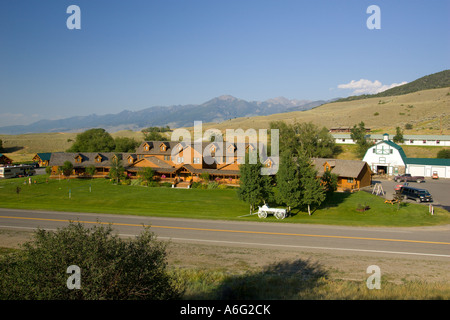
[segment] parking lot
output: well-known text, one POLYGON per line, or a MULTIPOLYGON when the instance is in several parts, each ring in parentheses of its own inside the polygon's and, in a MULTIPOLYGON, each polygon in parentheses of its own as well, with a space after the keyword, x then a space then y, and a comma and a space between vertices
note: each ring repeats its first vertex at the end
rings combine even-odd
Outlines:
MULTIPOLYGON (((450 179, 444 179, 434 180, 430 178, 426 178, 426 181, 422 183, 409 182, 409 186, 415 188, 425 189, 429 191, 433 198, 432 204, 435 206, 441 206, 450 212, 450 179)), ((384 197, 387 199, 393 199, 394 189, 395 185, 400 184, 393 180, 381 179, 374 178, 372 188, 375 183, 381 183, 383 190, 385 193, 384 197)), ((407 202, 415 202, 411 200, 407 200, 407 202)), ((423 203, 424 205, 428 205, 430 203, 423 203)))

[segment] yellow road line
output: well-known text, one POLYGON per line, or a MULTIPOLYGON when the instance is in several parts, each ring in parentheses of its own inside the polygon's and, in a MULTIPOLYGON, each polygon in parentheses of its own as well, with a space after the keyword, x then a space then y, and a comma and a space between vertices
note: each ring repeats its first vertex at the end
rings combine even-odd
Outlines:
MULTIPOLYGON (((292 236, 307 237, 332 238, 362 240, 384 241, 397 242, 419 243, 432 244, 437 244, 450 245, 450 243, 444 242, 440 242, 416 240, 394 239, 375 238, 363 237, 342 236, 324 235, 305 234, 291 233, 284 233, 260 231, 238 230, 217 229, 201 228, 186 227, 164 226, 150 225, 138 224, 116 223, 111 222, 89 221, 83 221, 77 220, 77 222, 91 224, 103 224, 119 226, 146 227, 166 229, 191 230, 200 231, 226 232, 231 233, 258 234, 273 235, 292 236)), ((0 218, 10 219, 27 220, 47 221, 58 222, 69 222, 75 220, 56 219, 40 218, 22 217, 4 216, 0 216, 0 218)))

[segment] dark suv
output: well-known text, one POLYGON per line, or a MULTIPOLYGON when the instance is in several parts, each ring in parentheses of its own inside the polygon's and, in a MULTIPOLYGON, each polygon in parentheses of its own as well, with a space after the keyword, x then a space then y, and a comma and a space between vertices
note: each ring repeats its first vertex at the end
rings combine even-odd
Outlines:
POLYGON ((425 189, 412 188, 412 187, 405 186, 401 188, 401 193, 403 196, 404 200, 411 199, 416 201, 417 202, 432 202, 433 200, 431 194, 425 189))

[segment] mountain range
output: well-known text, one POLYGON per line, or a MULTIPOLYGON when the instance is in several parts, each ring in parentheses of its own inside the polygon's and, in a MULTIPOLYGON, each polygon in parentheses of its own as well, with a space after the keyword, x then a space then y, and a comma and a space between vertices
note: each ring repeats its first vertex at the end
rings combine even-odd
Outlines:
POLYGON ((228 95, 222 95, 199 105, 154 106, 138 111, 131 111, 125 110, 116 114, 77 116, 56 120, 41 120, 28 125, 17 125, 0 127, 0 134, 7 134, 41 133, 50 132, 77 132, 92 128, 103 128, 110 132, 122 130, 140 130, 147 127, 168 125, 172 128, 189 127, 193 125, 194 121, 213 122, 218 122, 241 117, 261 116, 287 112, 308 110, 334 100, 319 100, 315 101, 307 100, 293 100, 282 97, 275 98, 264 101, 248 101, 228 95))

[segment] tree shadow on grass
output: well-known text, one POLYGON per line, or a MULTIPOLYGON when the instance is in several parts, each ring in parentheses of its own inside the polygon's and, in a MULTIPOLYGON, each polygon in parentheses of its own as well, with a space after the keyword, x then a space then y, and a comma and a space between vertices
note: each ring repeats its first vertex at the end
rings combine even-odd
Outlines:
POLYGON ((223 300, 234 300, 271 299, 275 300, 290 299, 297 299, 303 293, 311 291, 320 286, 320 279, 327 277, 328 273, 322 266, 317 263, 306 260, 298 259, 293 261, 284 261, 272 264, 265 267, 259 272, 250 272, 243 275, 235 275, 228 277, 211 293, 210 297, 214 299, 223 300))

